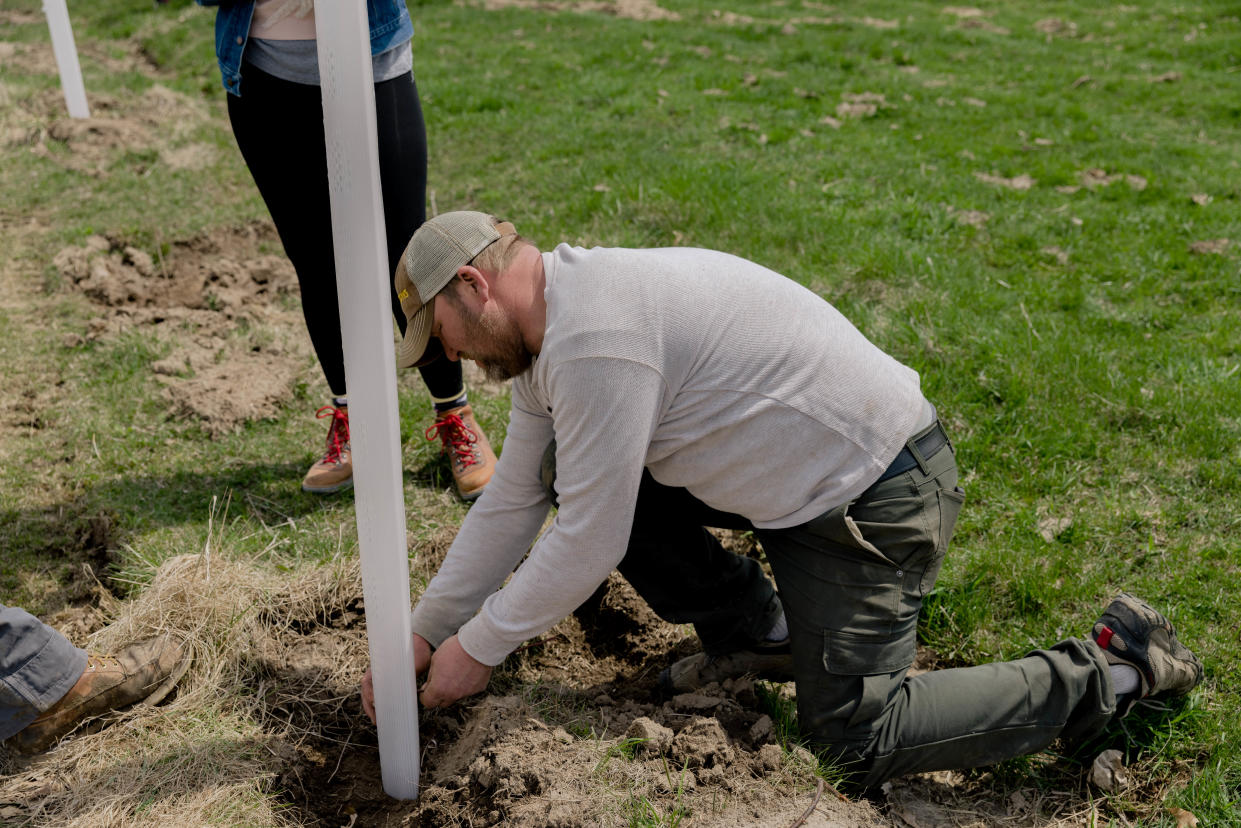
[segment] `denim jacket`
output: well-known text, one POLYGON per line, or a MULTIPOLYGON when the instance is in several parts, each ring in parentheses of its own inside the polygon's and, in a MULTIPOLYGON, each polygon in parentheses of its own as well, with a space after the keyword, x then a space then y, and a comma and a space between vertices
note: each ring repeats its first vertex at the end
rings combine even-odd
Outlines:
MULTIPOLYGON (((218 6, 215 27, 215 47, 224 87, 228 93, 240 96, 242 56, 248 36, 256 0, 196 0, 202 6, 218 6)), ((404 0, 367 0, 367 6, 372 56, 378 54, 412 37, 413 27, 404 0)))

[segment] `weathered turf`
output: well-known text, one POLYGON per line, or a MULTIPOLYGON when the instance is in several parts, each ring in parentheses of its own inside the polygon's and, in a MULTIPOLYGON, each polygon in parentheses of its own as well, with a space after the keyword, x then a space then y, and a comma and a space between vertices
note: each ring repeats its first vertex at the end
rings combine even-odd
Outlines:
MULTIPOLYGON (((1241 563, 1241 271, 1241 179, 1240 26, 1235 5, 1209 2, 1135 4, 1015 2, 974 12, 909 1, 835 7, 810 2, 700 4, 676 0, 662 6, 680 19, 638 20, 605 14, 428 3, 415 6, 415 70, 428 122, 434 206, 496 211, 539 244, 704 245, 751 257, 811 286, 847 313, 874 341, 919 371, 958 448, 969 499, 921 632, 946 664, 1005 658, 1084 631, 1115 590, 1131 589, 1166 611, 1207 666, 1205 685, 1171 715, 1141 720, 1127 744, 1144 786, 1109 803, 1112 813, 1159 819, 1157 793, 1212 824, 1236 824, 1241 795, 1238 568, 1241 563)), ((212 51, 211 12, 180 1, 161 6, 82 0, 71 9, 91 99, 140 95, 157 83, 200 102, 208 115, 180 140, 217 149, 205 168, 170 170, 148 146, 127 146, 100 160, 102 173, 66 168, 54 139, 37 155, 26 124, 11 122, 0 172, 0 235, 6 251, 0 321, 7 415, 0 436, 0 522, 5 528, 0 597, 47 614, 83 597, 80 563, 93 562, 112 589, 140 589, 161 559, 202 548, 224 502, 237 556, 317 562, 354 547, 352 495, 325 500, 301 494, 296 484, 323 436, 311 413, 327 393, 313 369, 279 415, 215 440, 197 423, 171 416, 148 369, 162 347, 139 332, 116 341, 71 345, 95 312, 50 266, 52 253, 95 232, 116 235, 154 255, 172 240, 266 215, 230 137, 212 51)), ((403 379, 401 401, 410 532, 427 533, 460 520, 465 508, 442 496, 445 470, 421 439, 427 401, 415 378, 403 379)), ((0 68, 0 105, 56 102, 55 80, 6 57, 0 68)), ((25 46, 47 40, 38 0, 12 0, 0 18, 0 40, 25 46)), ((483 422, 499 438, 506 408, 503 397, 482 403, 483 422)), ((1013 767, 1060 785, 1063 764, 1013 767)))

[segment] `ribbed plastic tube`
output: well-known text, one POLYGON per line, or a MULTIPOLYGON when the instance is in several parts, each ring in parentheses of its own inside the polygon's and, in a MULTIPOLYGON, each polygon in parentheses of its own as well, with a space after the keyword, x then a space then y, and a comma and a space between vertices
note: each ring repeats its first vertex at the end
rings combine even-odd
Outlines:
POLYGON ((43 8, 47 18, 54 52, 60 76, 62 88, 70 117, 87 119, 90 115, 78 56, 65 0, 44 0, 43 8))
POLYGON ((373 79, 366 3, 355 0, 315 0, 317 47, 321 77, 336 270, 348 395, 356 509, 371 666, 373 673, 383 790, 398 800, 417 798, 419 776, 418 717, 410 615, 409 578, 401 472, 390 283, 379 173, 373 79))

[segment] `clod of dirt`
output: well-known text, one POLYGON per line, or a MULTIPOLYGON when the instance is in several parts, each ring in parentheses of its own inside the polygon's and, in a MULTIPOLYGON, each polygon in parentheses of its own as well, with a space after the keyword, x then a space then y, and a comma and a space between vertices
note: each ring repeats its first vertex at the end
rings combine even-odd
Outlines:
POLYGON ((1040 249, 1041 253, 1055 260, 1057 264, 1064 266, 1069 264, 1069 255, 1067 251, 1057 246, 1046 246, 1040 249))
POLYGON ((1176 828, 1196 828, 1199 824, 1198 818, 1191 812, 1185 809, 1170 806, 1167 810, 1169 815, 1175 820, 1176 828))
POLYGON ((1036 22, 1032 27, 1038 32, 1050 36, 1058 35, 1073 37, 1076 33, 1077 27, 1076 23, 1056 18, 1046 18, 1036 22))
POLYGON ((773 772, 779 769, 784 761, 784 753, 777 744, 765 744, 759 750, 756 756, 751 759, 752 769, 760 775, 773 772))
POLYGON ((557 12, 571 11, 580 13, 591 12, 615 15, 617 17, 642 21, 665 20, 675 21, 681 19, 679 14, 662 8, 651 0, 586 0, 582 2, 568 2, 568 0, 483 0, 483 8, 489 11, 515 7, 557 12))
MULTIPOLYGON (((215 160, 215 149, 194 139, 194 132, 211 120, 205 101, 191 98, 157 84, 137 96, 121 98, 100 94, 90 95, 91 118, 77 119, 65 117, 63 99, 58 90, 47 90, 13 108, 5 138, 9 146, 26 146, 29 151, 65 168, 95 177, 107 177, 118 162, 124 161, 125 174, 133 174, 136 163, 140 172, 153 164, 164 164, 173 169, 200 169, 215 160), (127 155, 137 147, 155 151, 158 157, 139 160, 127 155)), ((51 75, 57 70, 52 62, 51 75)))
POLYGON ((677 764, 695 768, 713 767, 718 765, 727 766, 735 760, 735 753, 719 721, 712 718, 695 717, 673 740, 670 754, 677 764))
POLYGON ((862 92, 864 93, 842 93, 842 102, 835 108, 835 114, 841 119, 854 118, 866 118, 875 116, 879 110, 892 108, 883 93, 862 92))
POLYGON ((1094 784, 1105 792, 1112 793, 1122 790, 1129 785, 1130 779, 1128 772, 1123 763, 1123 757, 1120 751, 1115 749, 1109 749, 1100 753, 1093 762, 1091 770, 1091 778, 1094 784))
POLYGON ((714 709, 726 700, 718 695, 711 695, 704 693, 684 693, 673 697, 671 704, 676 710, 688 712, 693 711, 704 711, 714 709))
POLYGON ((266 223, 220 230, 173 244, 152 254, 119 238, 95 235, 54 255, 53 264, 67 284, 104 309, 104 313, 92 321, 87 338, 107 340, 138 327, 170 345, 170 354, 151 365, 175 414, 199 420, 213 434, 229 431, 246 421, 274 415, 292 395, 293 386, 308 363, 308 348, 300 316, 289 306, 297 288, 295 272, 287 259, 265 251, 276 245, 275 231, 266 223))
POLYGON ((292 388, 299 372, 299 366, 282 354, 242 353, 233 354, 227 362, 208 366, 189 378, 159 377, 166 385, 167 393, 176 414, 197 418, 213 433, 228 431, 247 421, 273 416, 292 395, 292 388))
POLYGON ((761 745, 765 746, 768 741, 774 737, 774 724, 770 716, 764 714, 752 725, 748 733, 749 738, 752 744, 761 745))
POLYGON ((59 273, 94 301, 110 308, 164 308, 209 309, 234 318, 247 314, 254 302, 269 304, 277 295, 289 293, 296 289, 296 280, 291 265, 283 258, 268 254, 247 254, 244 248, 233 253, 226 249, 255 231, 218 231, 214 241, 193 240, 175 245, 166 260, 161 254, 158 264, 151 254, 127 244, 124 240, 95 235, 87 238, 82 245, 67 247, 53 257, 53 264, 59 273))
POLYGON ((993 173, 989 174, 980 172, 974 172, 973 176, 984 183, 1020 191, 1029 190, 1038 182, 1026 173, 1010 178, 1006 178, 993 173))
POLYGON ((1191 253, 1202 255, 1223 255, 1227 250, 1232 242, 1228 238, 1198 241, 1190 243, 1189 248, 1191 253))
POLYGON ((1011 34, 1010 30, 989 20, 975 17, 958 20, 957 28, 964 29, 975 29, 1001 36, 1007 36, 1011 34))
POLYGON ((635 751, 640 754, 660 754, 669 748, 673 740, 673 734, 672 730, 657 723, 646 716, 636 718, 625 732, 624 738, 628 740, 641 740, 635 747, 635 751))
POLYGON ((946 205, 946 210, 956 223, 981 229, 985 227, 991 216, 986 212, 974 210, 959 210, 949 205, 946 205))

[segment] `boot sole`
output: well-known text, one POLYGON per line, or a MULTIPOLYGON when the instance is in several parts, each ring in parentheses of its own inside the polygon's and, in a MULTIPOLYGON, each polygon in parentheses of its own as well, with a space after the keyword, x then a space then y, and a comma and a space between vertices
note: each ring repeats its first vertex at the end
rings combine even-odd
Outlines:
POLYGON ((302 491, 310 493, 323 494, 328 494, 349 489, 353 487, 353 481, 350 479, 341 483, 327 486, 308 486, 303 483, 301 487, 302 491))

